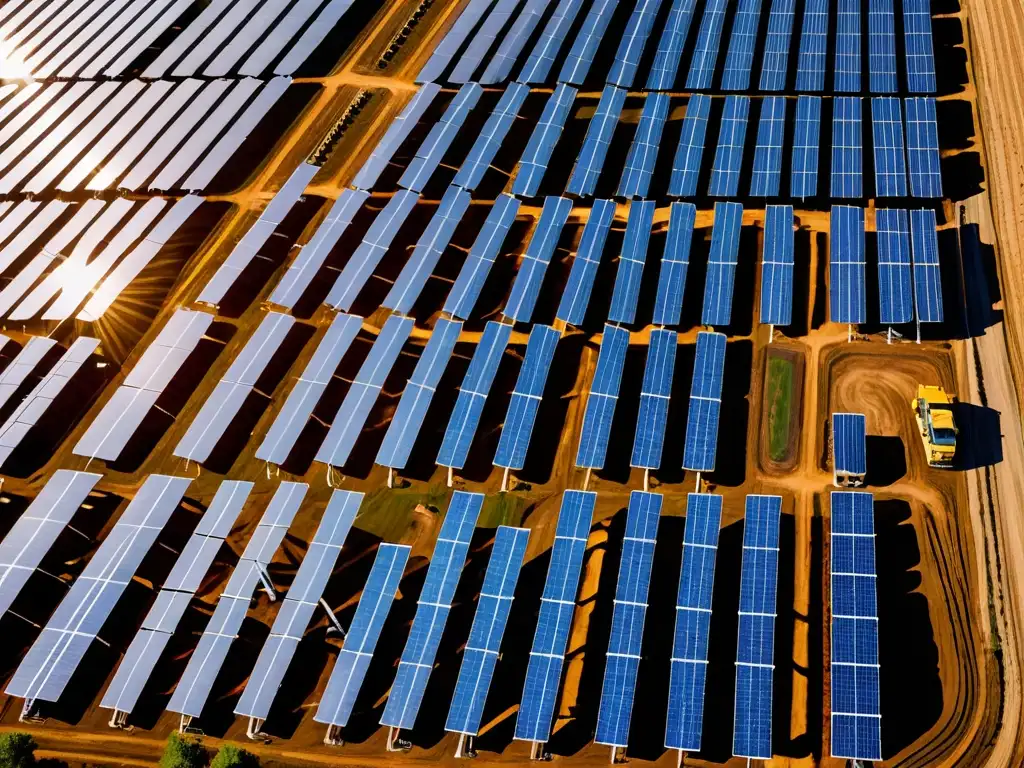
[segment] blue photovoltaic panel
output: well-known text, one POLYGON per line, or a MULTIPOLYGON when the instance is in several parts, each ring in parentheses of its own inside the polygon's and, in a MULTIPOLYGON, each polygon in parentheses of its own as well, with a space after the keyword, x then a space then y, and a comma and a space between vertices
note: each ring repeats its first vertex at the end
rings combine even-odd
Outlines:
POLYGON ((607 78, 607 83, 629 89, 633 84, 643 51, 659 10, 662 0, 638 0, 628 20, 620 41, 612 66, 607 78))
POLYGON ((479 425, 484 406, 511 334, 512 326, 492 321, 487 323, 475 350, 464 378, 437 457, 437 463, 442 466, 461 468, 465 465, 474 436, 479 425))
POLYGON ((831 195, 835 198, 859 198, 864 196, 862 175, 863 157, 862 130, 862 102, 860 97, 835 97, 833 101, 832 166, 831 173, 831 195))
POLYGON ((316 456, 316 460, 335 466, 344 466, 364 426, 366 420, 390 372, 413 328, 413 319, 392 315, 386 321, 346 395, 325 439, 316 456))
POLYGON ((860 207, 842 206, 833 206, 831 211, 830 240, 830 318, 833 322, 853 324, 866 322, 864 211, 860 207))
POLYGON ((834 90, 838 93, 855 93, 861 91, 861 25, 860 8, 861 0, 838 0, 835 64, 835 73, 834 90))
POLYGON ((540 216, 522 259, 503 313, 506 317, 515 322, 530 322, 541 288, 545 274, 562 234, 562 230, 572 209, 572 200, 560 197, 547 197, 544 202, 540 216))
POLYGON ((791 196, 802 199, 817 196, 820 132, 821 97, 813 96, 800 96, 797 100, 796 120, 793 141, 791 179, 791 196))
POLYGON ((401 470, 407 463, 416 439, 420 432, 430 403, 442 377, 462 329, 462 322, 443 319, 438 320, 405 388, 377 454, 375 464, 401 470))
POLYGON ((577 594, 581 569, 597 496, 595 492, 568 490, 563 495, 534 637, 514 734, 514 739, 544 743, 549 739, 554 715, 554 707, 560 685, 562 668, 577 594))
POLYGON ((730 324, 731 318, 733 291, 738 260, 738 254, 743 212, 743 206, 738 203, 720 203, 715 203, 712 239, 707 268, 702 313, 702 324, 710 326, 724 326, 730 324))
POLYGON ((907 211, 903 209, 876 209, 876 225, 880 311, 880 321, 885 324, 906 323, 913 320, 913 305, 909 227, 907 211))
POLYGON ((708 95, 696 94, 689 98, 677 148, 674 158, 668 194, 679 197, 692 197, 696 195, 701 168, 711 103, 711 99, 708 95))
POLYGON ((655 210, 656 201, 635 201, 631 203, 614 285, 608 321, 631 325, 634 321, 641 282, 655 210))
POLYGON ((795 0, 772 0, 765 45, 759 86, 761 91, 781 91, 785 89, 787 80, 794 14, 795 0))
POLYGON ((833 413, 832 420, 833 463, 835 473, 845 475, 864 475, 867 469, 866 464, 866 418, 863 414, 851 413, 833 413))
POLYGON ((674 0, 661 35, 647 83, 647 90, 673 90, 676 79, 684 45, 687 39, 692 21, 696 0, 674 0))
POLYGON ((524 358, 503 425, 493 464, 497 466, 510 469, 523 469, 529 444, 550 368, 560 335, 558 331, 548 326, 537 324, 531 330, 524 358))
POLYGON ((346 725, 395 595, 410 552, 410 546, 382 543, 378 549, 368 578, 332 673, 314 717, 317 722, 341 726, 346 725))
POLYGON ((445 727, 446 731, 474 735, 479 732, 485 703, 496 665, 519 574, 521 569, 529 537, 529 529, 500 526, 497 531, 480 594, 475 615, 463 656, 445 727))
POLYGON ((907 149, 911 192, 914 197, 935 198, 942 198, 942 185, 936 113, 936 99, 929 97, 916 97, 905 99, 906 117, 907 149))
POLYGON ((740 171, 742 164, 750 101, 749 97, 735 96, 726 96, 709 187, 709 196, 736 196, 738 192, 740 171))
POLYGON ((694 204, 677 202, 671 204, 669 222, 665 248, 660 267, 653 319, 653 324, 664 325, 678 325, 680 321, 696 212, 694 204))
POLYGON ((762 0, 739 0, 733 20, 732 30, 722 80, 722 91, 744 91, 748 89, 756 43, 762 0))
POLYGON ((935 68, 930 0, 903 0, 902 4, 908 90, 912 93, 933 93, 937 90, 935 68))
POLYGON ((508 79, 515 63, 531 37, 545 12, 550 0, 526 0, 522 8, 508 29, 504 33, 497 49, 486 57, 486 66, 478 81, 485 84, 494 84, 508 79))
POLYGON ((669 113, 670 99, 667 94, 649 93, 646 97, 641 117, 628 154, 625 167, 618 187, 617 196, 628 198, 646 198, 653 175, 664 126, 669 113))
POLYGON ((576 460, 576 466, 588 468, 601 469, 604 464, 627 351, 629 346, 629 332, 622 328, 605 324, 595 374, 587 401, 576 460))
POLYGON ((524 102, 530 91, 528 86, 518 83, 510 83, 506 88, 470 150, 452 183, 471 191, 475 190, 482 180, 512 127, 524 102))
POLYGON ((524 197, 533 197, 537 195, 542 180, 571 110, 576 94, 576 89, 563 83, 559 83, 551 94, 522 154, 512 187, 512 194, 524 197))
POLYGON ((907 197, 907 187, 903 133, 903 124, 900 99, 895 97, 879 97, 871 99, 876 197, 907 197))
POLYGON ((695 752, 700 751, 703 719, 704 695, 715 564, 722 508, 722 496, 692 493, 688 495, 681 570, 677 597, 675 631, 670 671, 668 711, 665 741, 666 748, 695 752))
POLYGON ((831 753, 833 757, 861 760, 881 760, 878 625, 873 508, 873 498, 870 493, 832 492, 831 497, 831 540, 830 555, 831 577, 831 753))
POLYGON ((686 90, 705 90, 711 87, 719 50, 728 0, 707 0, 686 82, 686 90))
POLYGON ((627 94, 625 89, 609 85, 604 88, 595 112, 588 127, 586 136, 565 192, 581 196, 593 195, 605 161, 627 94))
POLYGON ((868 16, 869 22, 869 84, 872 93, 897 93, 895 22, 893 0, 870 0, 868 16))
POLYGON ((447 77, 448 81, 454 83, 466 83, 474 80, 473 76, 487 56, 496 40, 501 36, 501 31, 505 29, 521 4, 521 0, 498 0, 489 10, 483 22, 475 31, 447 77))
POLYGON ((412 98, 400 114, 392 123, 351 183, 358 190, 371 190, 385 169, 441 89, 437 84, 429 83, 417 90, 412 98))
POLYGON ((498 196, 469 252, 461 270, 445 301, 444 311, 453 317, 464 320, 470 317, 488 276, 490 270, 515 219, 521 204, 516 198, 503 194, 498 196))
POLYGON ((772 757, 771 741, 774 635, 778 575, 779 533, 782 500, 781 496, 747 495, 746 500, 741 575, 735 694, 733 754, 742 757, 768 759, 772 757))
POLYGON ((782 165, 782 157, 786 115, 786 98, 778 96, 762 98, 758 132, 753 165, 753 177, 751 181, 750 192, 752 196, 763 197, 777 197, 779 193, 782 165))
POLYGON ((804 7, 798 59, 797 92, 819 92, 824 89, 825 67, 828 44, 829 20, 829 0, 807 0, 804 7))
POLYGON ((589 70, 601 41, 618 5, 618 0, 594 0, 568 55, 559 72, 558 82, 576 85, 581 85, 587 77, 589 70))
POLYGON ((720 333, 700 332, 697 338, 695 365, 691 388, 684 451, 683 468, 692 471, 713 471, 715 465, 726 347, 726 336, 720 333))
POLYGON ((794 266, 794 250, 793 207, 787 206, 766 206, 764 250, 762 262, 760 322, 787 327, 792 321, 794 266))
POLYGON ((482 87, 476 83, 465 83, 449 104, 445 111, 423 141, 398 182, 400 187, 419 193, 426 185, 448 151, 470 112, 477 104, 483 92, 482 87))
POLYGON ((919 322, 943 322, 943 310, 940 267, 935 212, 930 208, 910 211, 911 249, 913 267, 915 299, 919 322))
POLYGON ((662 329, 653 329, 650 334, 631 459, 630 466, 648 469, 660 469, 662 457, 678 340, 676 332, 662 329))
POLYGON ((583 4, 583 0, 559 0, 558 4, 543 30, 540 37, 528 57, 517 79, 519 83, 541 84, 547 81, 558 53, 583 4))
POLYGON ((467 555, 474 528, 482 507, 483 494, 455 491, 441 527, 418 601, 416 612, 380 724, 409 730, 414 726, 452 602, 467 555))
POLYGON ((615 595, 608 651, 605 658, 605 667, 595 739, 595 743, 623 747, 627 747, 637 675, 641 656, 643 630, 658 526, 663 499, 660 494, 632 491, 630 496, 615 595))
POLYGON ((494 0, 471 0, 445 35, 418 74, 415 80, 416 84, 427 83, 440 79, 452 60, 462 47, 467 38, 493 4, 494 0))
POLYGON ((592 290, 608 235, 617 207, 613 200, 595 200, 587 219, 555 317, 575 326, 581 326, 586 315, 592 290))

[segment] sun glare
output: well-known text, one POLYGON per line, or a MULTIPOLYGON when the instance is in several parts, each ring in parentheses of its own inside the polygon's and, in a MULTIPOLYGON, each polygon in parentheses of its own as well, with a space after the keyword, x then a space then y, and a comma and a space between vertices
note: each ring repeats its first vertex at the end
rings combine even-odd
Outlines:
POLYGON ((15 51, 10 51, 5 42, 4 44, 0 44, 0 79, 9 80, 32 80, 32 71, 21 56, 15 51))

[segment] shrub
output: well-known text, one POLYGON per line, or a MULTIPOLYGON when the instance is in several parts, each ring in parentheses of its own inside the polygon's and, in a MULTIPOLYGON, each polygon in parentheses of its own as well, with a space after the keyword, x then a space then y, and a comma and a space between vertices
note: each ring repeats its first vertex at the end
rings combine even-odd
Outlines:
POLYGON ((253 754, 232 744, 224 744, 219 750, 211 763, 210 768, 256 768, 258 761, 253 754))
POLYGON ((159 763, 160 768, 204 768, 207 761, 207 755, 200 740, 195 738, 184 737, 177 733, 172 733, 168 738, 166 747, 159 763))
POLYGON ((36 764, 34 753, 38 745, 31 735, 17 731, 0 734, 0 768, 30 768, 36 764))

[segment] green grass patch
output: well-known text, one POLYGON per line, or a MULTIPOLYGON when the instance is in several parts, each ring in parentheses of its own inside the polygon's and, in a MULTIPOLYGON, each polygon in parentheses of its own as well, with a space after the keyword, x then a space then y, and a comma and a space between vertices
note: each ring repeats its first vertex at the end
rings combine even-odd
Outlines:
POLYGON ((788 449, 790 441, 791 417, 795 379, 795 363, 787 358, 771 356, 768 360, 766 388, 766 402, 768 413, 768 452, 771 460, 777 462, 785 461, 788 457, 788 449))
POLYGON ((500 525, 520 526, 523 515, 529 505, 529 501, 520 496, 509 493, 502 493, 494 495, 486 495, 478 525, 482 528, 495 528, 500 525))

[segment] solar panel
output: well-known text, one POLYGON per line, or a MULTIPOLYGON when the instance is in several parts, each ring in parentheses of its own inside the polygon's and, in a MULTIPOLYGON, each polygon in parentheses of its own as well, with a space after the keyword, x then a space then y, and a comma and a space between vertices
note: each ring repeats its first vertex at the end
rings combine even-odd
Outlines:
POLYGON ((616 196, 630 198, 646 198, 653 175, 664 125, 669 113, 670 100, 668 94, 650 93, 646 96, 640 120, 629 151, 616 196))
POLYGON ((17 391, 33 372, 49 351, 56 346, 56 341, 48 338, 34 336, 29 338, 24 346, 0 375, 0 407, 6 405, 17 391))
POLYGON ((379 465, 396 469, 404 469, 420 431, 431 401, 447 365, 462 328, 462 322, 443 319, 437 321, 407 384, 374 461, 379 465))
POLYGON ((848 492, 832 492, 830 565, 831 571, 831 680, 831 756, 860 760, 881 760, 878 629, 873 508, 873 497, 870 493, 848 492))
POLYGON ((876 195, 880 197, 905 197, 907 193, 906 171, 904 155, 903 125, 900 100, 894 97, 872 98, 872 116, 876 195))
POLYGON ((864 196, 862 174, 863 156, 861 119, 862 105, 860 97, 835 97, 833 103, 832 165, 831 178, 831 195, 835 198, 859 198, 864 196))
POLYGON ((256 458, 275 464, 284 463, 306 425, 322 395, 333 378, 339 365, 362 326, 363 319, 357 316, 340 313, 334 318, 303 371, 297 379, 285 402, 255 454, 256 458))
POLYGON ((560 335, 558 331, 548 326, 537 324, 531 328, 524 358, 503 424, 494 462, 495 466, 511 469, 522 469, 525 464, 526 455, 550 368, 560 335))
POLYGON ((632 87, 644 48, 656 19, 662 0, 638 0, 625 26, 610 70, 606 82, 628 89, 632 87))
POLYGON ((672 90, 676 80, 683 48, 687 39, 697 0, 673 0, 667 19, 660 38, 646 86, 647 90, 672 90))
POLYGON ((432 83, 428 83, 417 90, 398 116, 392 122, 352 181, 352 186, 359 190, 371 190, 407 138, 440 91, 440 86, 432 83))
MULTIPOLYGON (((239 74, 256 77, 261 76, 306 23, 321 4, 316 0, 299 0, 278 20, 274 23, 269 32, 238 68, 239 74)), ((304 36, 290 51, 286 60, 276 70, 278 74, 292 74, 291 61, 298 63, 299 57, 308 55, 316 47, 319 36, 304 36)), ((323 16, 327 14, 327 9, 308 29, 311 31, 324 23, 323 16)), ((348 0, 344 0, 338 4, 342 12, 352 5, 348 0)), ((235 40, 245 39, 243 34, 238 34, 235 40)))
POLYGON ((292 316, 270 312, 265 317, 207 399, 174 450, 173 455, 202 463, 208 459, 214 448, 237 415, 243 404, 295 322, 292 316))
POLYGON ((783 142, 785 133, 786 101, 784 97, 773 96, 762 98, 757 139, 753 164, 753 175, 750 188, 751 195, 761 197, 775 197, 779 195, 782 165, 783 142))
POLYGON ((561 197, 546 197, 537 223, 522 259, 503 312, 505 317, 515 322, 530 322, 546 271, 560 239, 563 228, 573 207, 571 200, 561 197))
POLYGON ((650 332, 637 421, 630 465, 634 467, 656 470, 660 468, 667 425, 667 419, 678 340, 677 332, 660 329, 655 329, 650 332))
POLYGON ((653 318, 653 323, 660 325, 678 325, 680 320, 696 214, 695 205, 688 203, 675 202, 671 204, 668 229, 664 253, 661 262, 653 318))
POLYGON ((503 194, 498 196, 469 252, 465 261, 445 301, 444 311, 453 317, 465 320, 471 315, 493 264, 515 219, 521 203, 516 198, 503 194))
POLYGON ((539 23, 550 0, 525 0, 524 6, 503 36, 497 50, 487 57, 487 64, 478 81, 485 84, 494 84, 507 79, 517 59, 539 23))
POLYGON ((611 200, 595 200, 587 218, 585 225, 555 317, 569 324, 581 326, 585 319, 592 291, 609 231, 617 209, 616 203, 611 200))
POLYGON ((794 215, 792 205, 779 206, 767 206, 765 217, 764 251, 762 260, 760 322, 774 325, 787 326, 792 322, 794 267, 794 215))
POLYGON ((464 377, 454 409, 449 419, 436 462, 444 467, 462 468, 467 460, 471 445, 480 422, 484 406, 497 371, 505 352, 512 330, 511 325, 491 321, 486 324, 464 377))
POLYGON ((570 51, 561 68, 557 78, 558 82, 580 86, 586 79, 591 65, 609 24, 616 10, 619 0, 595 0, 592 5, 575 39, 570 51))
POLYGON ((717 59, 728 0, 707 0, 698 35, 686 83, 686 90, 705 90, 711 87, 717 59))
POLYGON ((331 0, 320 12, 274 70, 274 74, 290 74, 296 70, 321 43, 336 26, 344 13, 353 5, 353 0, 331 0))
POLYGON ((867 472, 866 455, 866 418, 863 414, 851 413, 832 413, 832 442, 834 475, 846 475, 863 476, 867 472))
POLYGON ((612 322, 630 324, 634 322, 648 246, 656 204, 653 200, 631 202, 631 204, 613 291, 608 319, 612 322))
POLYGON ((855 93, 861 91, 861 36, 860 0, 838 0, 836 41, 834 90, 838 93, 855 93))
POLYGON ((569 114, 577 92, 575 88, 560 82, 551 94, 523 152, 512 185, 512 194, 527 197, 536 196, 569 114))
POLYGON ((905 99, 906 115, 907 149, 911 192, 914 197, 939 198, 943 196, 936 114, 936 99, 929 97, 917 97, 905 99))
POLYGON ((462 47, 469 35, 492 5, 495 0, 472 0, 463 9, 453 24, 435 48, 427 61, 417 75, 415 83, 435 87, 433 81, 440 79, 454 57, 462 47))
POLYGON ((498 526, 469 636, 465 648, 445 727, 445 731, 474 735, 479 732, 485 703, 498 659, 505 627, 512 605, 516 583, 520 572, 529 538, 529 529, 498 526))
POLYGON ((912 321, 914 300, 912 290, 910 243, 908 217, 906 209, 876 209, 876 223, 880 304, 880 321, 884 324, 906 323, 912 321))
POLYGON ((344 642, 319 705, 313 717, 318 722, 341 726, 346 725, 372 657, 373 653, 399 585, 410 551, 410 546, 382 543, 379 547, 344 642))
POLYGON ((514 734, 514 739, 543 743, 549 739, 554 715, 554 706, 560 684, 561 674, 578 588, 581 569, 597 496, 595 492, 567 490, 563 494, 545 583, 514 734))
POLYGON ((128 66, 179 18, 181 14, 189 6, 188 0, 177 0, 172 4, 158 1, 147 5, 147 10, 138 16, 117 40, 104 51, 102 55, 91 61, 80 73, 82 77, 94 77, 101 73, 107 76, 115 76, 122 73, 128 66), (121 43, 132 40, 128 47, 121 50, 121 43), (157 18, 156 12, 162 12, 157 18))
POLYGON ((870 90, 874 93, 897 93, 895 22, 893 7, 893 0, 870 0, 868 13, 869 25, 869 72, 870 90))
POLYGON ((708 658, 708 639, 711 615, 714 574, 722 507, 722 496, 692 493, 687 496, 687 510, 684 534, 682 561, 677 598, 675 630, 670 671, 668 711, 665 742, 667 748, 691 752, 699 751, 701 746, 706 671, 708 658))
POLYGON ((641 656, 644 622, 659 519, 663 500, 660 494, 631 491, 611 621, 611 629, 598 714, 595 743, 621 747, 627 746, 637 677, 641 656))
POLYGON ((742 223, 743 209, 740 203, 716 203, 711 245, 706 276, 702 315, 702 324, 712 326, 725 326, 731 322, 732 301, 738 257, 739 243, 742 223))
POLYGON ((102 476, 96 474, 59 469, 50 476, 46 484, 0 543, 0 616, 5 614, 42 560, 102 476))
POLYGON ((748 89, 756 43, 761 10, 761 0, 740 0, 734 16, 732 29, 721 86, 724 91, 743 91, 748 89))
POLYGON ((726 96, 709 187, 709 196, 736 196, 738 192, 740 174, 742 163, 750 100, 749 97, 726 96))
POLYGON ((575 465, 579 467, 601 469, 604 464, 627 351, 629 346, 629 332, 623 328, 605 324, 594 377, 587 400, 575 465))
POLYGON ((786 86, 789 62, 789 56, 795 12, 795 0, 773 0, 770 11, 759 86, 761 91, 783 91, 786 86))
POLYGON ((91 558, 85 568, 75 581, 41 633, 21 661, 6 689, 6 694, 30 700, 57 701, 143 559, 188 488, 191 478, 150 475, 91 558))
POLYGON ((345 465, 361 433, 371 410, 390 372, 413 328, 413 319, 391 315, 386 321, 348 391, 323 443, 316 454, 316 460, 334 466, 340 467, 345 465))
POLYGON ((933 209, 910 210, 911 250, 913 261, 915 300, 919 322, 942 322, 944 318, 943 311, 941 277, 935 214, 933 209))
POLYGON ((524 102, 531 90, 528 86, 518 83, 511 83, 506 88, 490 116, 486 122, 454 179, 453 183, 471 191, 475 190, 482 180, 512 127, 524 102))
MULTIPOLYGON (((276 34, 278 24, 285 20, 279 18, 286 6, 276 6, 260 5, 249 18, 227 37, 226 43, 202 69, 203 75, 215 77, 228 75, 238 64, 253 45, 254 41, 260 40, 269 29, 273 28, 276 34)), ((258 75, 262 73, 262 68, 254 74, 258 75)))
MULTIPOLYGON (((583 4, 583 0, 559 0, 559 1, 519 74, 517 81, 521 83, 540 84, 547 81, 558 53, 583 4)), ((561 82, 558 87, 565 87, 561 82)))
POLYGON ((797 98, 796 122, 792 149, 791 194, 802 199, 817 196, 821 101, 821 97, 801 96, 797 98))
POLYGON ((366 234, 345 265, 335 282, 325 302, 336 309, 347 312, 351 307, 390 247, 394 239, 419 199, 419 195, 409 190, 398 190, 378 214, 366 234))
POLYGON ((610 85, 605 87, 588 128, 586 136, 567 186, 566 192, 580 196, 593 196, 627 95, 626 89, 610 85))
POLYGON ((697 337, 696 358, 690 396, 684 451, 683 468, 692 471, 713 471, 715 464, 726 346, 726 336, 720 333, 699 332, 697 337))
POLYGON ((697 187, 700 174, 711 103, 711 97, 700 94, 694 94, 689 98, 676 152, 674 157, 669 187, 669 194, 678 197, 694 197, 697 193, 697 187))
POLYGON ((393 728, 410 729, 414 726, 452 602, 467 555, 471 538, 483 504, 484 494, 455 491, 441 527, 417 604, 417 608, 380 723, 393 728))
POLYGON ((421 144, 398 182, 400 187, 416 192, 421 192, 451 146, 469 114, 478 102, 483 92, 482 87, 476 83, 466 83, 457 93, 421 144))
POLYGON ((803 12, 802 27, 798 57, 797 92, 818 92, 824 89, 826 55, 828 46, 829 18, 829 0, 807 0, 803 12))
POLYGON ((912 93, 934 93, 937 88, 936 81, 930 0, 903 0, 903 21, 907 76, 907 90, 912 93))
POLYGON ((831 211, 830 240, 830 317, 833 322, 853 324, 866 322, 864 215, 863 209, 849 206, 833 206, 831 211))
POLYGON ((470 192, 453 184, 446 191, 408 260, 381 305, 398 314, 409 314, 413 308, 470 205, 470 192))
POLYGON ((477 28, 448 77, 448 81, 454 83, 465 83, 473 80, 473 76, 502 32, 520 5, 521 0, 497 0, 482 24, 477 28))
POLYGON ((771 735, 774 658, 774 637, 778 573, 779 531, 782 498, 778 496, 748 495, 746 499, 740 590, 739 623, 736 665, 733 754, 742 757, 768 759, 772 757, 771 735))

